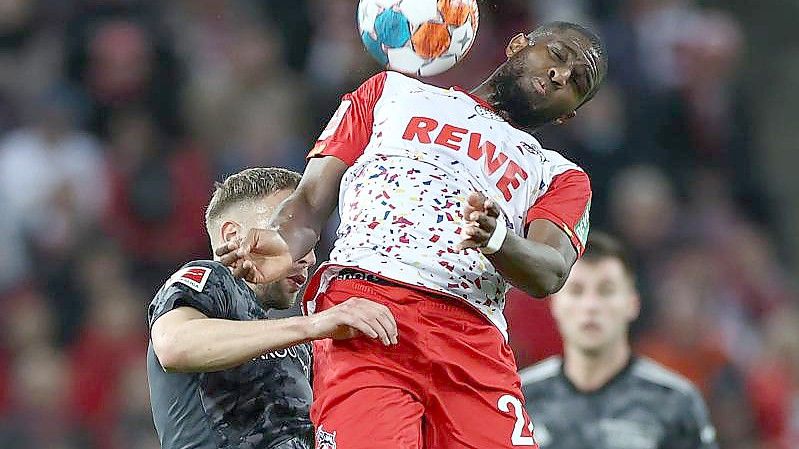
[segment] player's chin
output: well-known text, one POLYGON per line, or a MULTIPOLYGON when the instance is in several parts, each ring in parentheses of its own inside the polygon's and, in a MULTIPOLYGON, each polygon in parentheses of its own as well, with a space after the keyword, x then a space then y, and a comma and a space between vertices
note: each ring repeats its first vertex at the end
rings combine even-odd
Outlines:
POLYGON ((576 346, 578 347, 580 351, 586 354, 594 355, 595 354, 600 353, 604 345, 597 341, 592 341, 581 339, 583 341, 579 341, 576 346))
POLYGON ((296 304, 297 298, 297 291, 293 292, 288 292, 282 289, 281 293, 278 298, 273 298, 271 302, 272 308, 279 309, 286 309, 290 308, 296 304))
POLYGON ((303 285, 290 278, 286 278, 280 282, 281 291, 287 295, 292 295, 296 296, 296 295, 300 290, 303 285))

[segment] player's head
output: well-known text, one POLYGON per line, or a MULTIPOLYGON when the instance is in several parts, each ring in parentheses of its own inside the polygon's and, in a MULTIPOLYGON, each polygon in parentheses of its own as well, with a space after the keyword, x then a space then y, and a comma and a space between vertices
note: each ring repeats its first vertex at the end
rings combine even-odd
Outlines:
POLYGON ((591 31, 579 25, 566 22, 553 22, 542 26, 528 34, 519 34, 512 38, 506 49, 507 60, 491 76, 488 81, 493 91, 490 101, 498 109, 503 112, 517 125, 530 128, 536 128, 552 122, 560 123, 574 116, 576 110, 596 94, 606 75, 608 63, 606 50, 600 38, 591 31))
POLYGON ((575 263, 564 286, 552 299, 552 311, 566 346, 588 354, 597 354, 618 344, 627 344, 627 336, 630 323, 637 318, 640 306, 631 265, 622 245, 607 234, 592 232, 588 239, 585 253, 582 258, 575 263))
MULTIPOLYGON (((225 242, 241 238, 253 227, 265 227, 275 208, 295 190, 301 178, 301 174, 281 168, 250 168, 230 176, 221 183, 217 183, 216 187, 206 211, 206 226, 213 249, 225 242)), ((298 291, 308 278, 308 269, 316 262, 313 250, 296 262, 287 277, 269 285, 250 285, 264 304, 271 308, 287 308, 294 304, 298 291)))

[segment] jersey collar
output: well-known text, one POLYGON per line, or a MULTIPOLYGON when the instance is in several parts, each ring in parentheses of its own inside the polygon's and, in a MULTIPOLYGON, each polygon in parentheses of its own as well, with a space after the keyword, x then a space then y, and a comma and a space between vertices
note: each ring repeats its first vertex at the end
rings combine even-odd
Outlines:
POLYGON ((566 361, 564 357, 560 367, 560 371, 559 376, 572 392, 581 395, 598 395, 606 390, 621 379, 625 377, 632 368, 638 358, 635 354, 631 354, 625 366, 617 373, 606 382, 606 383, 595 390, 589 391, 585 391, 578 388, 567 376, 565 372, 565 367, 566 361))
POLYGON ((463 93, 467 95, 479 104, 484 107, 495 113, 499 112, 493 107, 493 106, 480 97, 477 96, 464 89, 459 86, 452 86, 453 90, 463 93))

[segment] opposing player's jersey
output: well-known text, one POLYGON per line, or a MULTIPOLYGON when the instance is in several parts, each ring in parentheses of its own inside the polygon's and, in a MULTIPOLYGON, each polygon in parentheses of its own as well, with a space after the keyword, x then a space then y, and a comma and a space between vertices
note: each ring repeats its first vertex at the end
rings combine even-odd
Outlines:
MULTIPOLYGON (((569 235, 578 254, 582 253, 587 235, 591 192, 587 175, 578 167, 555 152, 543 149, 536 139, 506 122, 487 103, 459 89, 442 89, 394 72, 385 72, 372 77, 353 93, 347 94, 308 157, 335 156, 350 165, 341 182, 339 204, 341 223, 329 264, 317 274, 318 289, 323 290, 339 266, 355 266, 393 280, 464 299, 483 313, 505 334, 506 325, 502 312, 507 283, 482 253, 475 249, 456 251, 453 247, 464 238, 462 213, 466 198, 473 191, 481 192, 498 204, 511 232, 525 236, 528 223, 536 219, 549 219, 569 235)), ((312 312, 314 305, 311 297, 307 309, 312 312)))
MULTIPOLYGON (((151 344, 148 350, 148 375, 154 423, 163 449, 203 448, 235 448, 239 449, 272 448, 313 448, 313 427, 308 414, 313 394, 309 381, 311 362, 310 346, 305 344, 266 354, 240 366, 219 372, 195 373, 166 373, 161 366, 151 344)), ((173 275, 157 293, 148 310, 150 327, 162 314, 179 307, 193 307, 211 318, 234 320, 254 320, 267 318, 266 312, 259 304, 252 290, 241 280, 235 279, 229 270, 219 263, 210 261, 197 261, 189 263, 173 275)))
POLYGON ((715 432, 700 394, 689 381, 646 358, 633 357, 625 369, 599 390, 588 393, 580 392, 563 373, 562 358, 554 357, 519 372, 529 415, 535 427, 534 435, 541 449, 716 449, 715 432))

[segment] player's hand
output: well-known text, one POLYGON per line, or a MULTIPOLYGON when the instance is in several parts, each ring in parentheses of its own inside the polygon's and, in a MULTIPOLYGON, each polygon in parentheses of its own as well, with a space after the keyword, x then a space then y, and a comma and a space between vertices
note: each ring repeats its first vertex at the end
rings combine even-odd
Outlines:
POLYGON ((233 274, 252 283, 263 284, 271 283, 285 276, 292 269, 293 259, 286 243, 276 230, 253 228, 248 233, 244 239, 239 242, 230 241, 215 249, 215 253, 223 264, 233 269, 233 274))
POLYGON ((328 338, 339 340, 350 339, 363 334, 373 339, 378 339, 386 346, 398 343, 398 336, 397 325, 393 315, 386 306, 364 298, 353 297, 339 304, 321 312, 309 316, 310 334, 313 339, 328 338))
POLYGON ((497 225, 497 219, 500 215, 500 211, 495 202, 487 198, 482 193, 474 192, 468 196, 463 215, 467 222, 463 230, 464 238, 456 247, 457 251, 469 248, 480 248, 486 246, 497 225))

